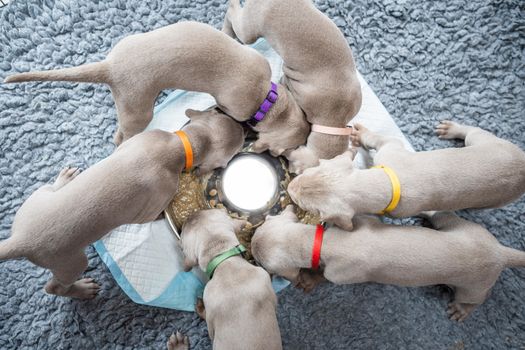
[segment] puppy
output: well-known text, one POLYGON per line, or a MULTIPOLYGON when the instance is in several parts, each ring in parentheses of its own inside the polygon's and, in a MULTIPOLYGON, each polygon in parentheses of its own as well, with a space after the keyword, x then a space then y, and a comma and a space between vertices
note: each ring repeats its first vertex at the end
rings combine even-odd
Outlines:
MULTIPOLYGON (((479 128, 462 125, 444 120, 436 129, 441 139, 465 139, 465 148, 453 148, 416 153, 408 151, 398 139, 381 136, 371 132, 358 123, 353 128, 352 139, 356 145, 361 145, 367 149, 375 149, 374 164, 388 166, 394 171, 400 183, 400 199, 397 206, 388 213, 395 217, 411 216, 427 210, 450 211, 468 208, 491 208, 500 207, 519 198, 525 191, 525 153, 515 145, 479 128)), ((393 188, 392 181, 384 169, 375 168, 364 170, 353 168, 352 161, 354 154, 349 152, 328 161, 322 161, 320 167, 309 169, 289 183, 288 191, 293 201, 306 210, 319 213, 324 221, 331 222, 347 230, 352 230, 352 217, 356 214, 370 214, 381 213, 393 201, 393 188)))
MULTIPOLYGON (((197 312, 206 320, 210 337, 213 342, 213 349, 236 349, 282 349, 281 338, 276 315, 276 297, 272 287, 269 274, 261 268, 253 266, 237 254, 224 261, 216 268, 212 278, 206 285, 203 296, 203 305, 198 305, 197 312)), ((241 220, 234 220, 229 217, 225 210, 213 209, 198 212, 191 216, 183 226, 181 237, 181 245, 184 256, 184 264, 187 271, 197 265, 205 272, 210 261, 222 253, 239 245, 236 235, 246 222, 241 220)))
POLYGON ((309 123, 327 127, 337 128, 342 135, 333 135, 329 133, 312 131, 308 137, 306 148, 301 147, 296 151, 287 151, 285 155, 290 161, 290 170, 299 174, 306 168, 318 165, 318 159, 330 159, 344 152, 349 146, 348 130, 345 130, 347 124, 359 111, 361 104, 361 90, 356 71, 352 53, 346 40, 335 24, 315 7, 310 0, 270 0, 264 1, 246 0, 242 8, 239 0, 230 0, 223 27, 224 32, 246 44, 252 43, 263 36, 280 55, 284 61, 282 82, 290 91, 304 112, 309 123))
MULTIPOLYGON (((254 50, 238 43, 209 25, 193 22, 181 22, 146 33, 129 36, 120 41, 102 62, 87 64, 82 66, 51 71, 22 73, 7 77, 4 82, 8 83, 41 80, 57 80, 105 83, 109 86, 116 104, 119 124, 114 140, 117 145, 136 134, 144 130, 152 118, 155 99, 163 89, 182 89, 209 93, 214 97, 220 109, 237 121, 247 121, 256 113, 267 96, 271 86, 271 69, 265 58, 254 50)), ((261 152, 269 148, 275 155, 305 143, 309 130, 309 126, 296 102, 281 84, 277 89, 279 97, 264 119, 255 128, 260 134, 260 142, 254 145, 254 150, 261 152)))
MULTIPOLYGON (((178 188, 179 175, 187 163, 182 140, 173 133, 157 130, 142 133, 126 141, 110 156, 81 173, 75 168, 62 170, 53 184, 42 186, 29 197, 17 212, 13 224, 11 237, 0 243, 0 260, 13 258, 24 257, 37 265, 51 270, 53 277, 45 287, 46 292, 57 295, 84 299, 94 297, 99 287, 92 279, 77 280, 88 265, 84 249, 113 229, 123 224, 142 223, 155 220, 171 201, 178 188)), ((194 112, 190 113, 191 122, 184 130, 191 143, 195 166, 205 170, 224 165, 241 149, 244 141, 243 129, 236 121, 217 111, 208 111, 204 116, 194 112)))
POLYGON ((320 252, 320 266, 322 270, 317 272, 310 270, 315 231, 315 226, 299 223, 290 205, 281 215, 269 218, 255 233, 252 240, 252 252, 255 258, 268 272, 282 275, 307 291, 312 290, 316 284, 326 280, 338 284, 371 282, 404 286, 422 286, 438 284, 447 284, 455 290, 455 300, 450 303, 447 311, 451 319, 462 321, 479 305, 483 303, 503 269, 509 267, 525 267, 525 253, 502 245, 482 226, 462 219, 450 212, 427 213, 435 230, 422 227, 389 225, 383 224, 375 217, 361 216, 355 219, 355 228, 351 233, 332 226, 325 231, 320 252))

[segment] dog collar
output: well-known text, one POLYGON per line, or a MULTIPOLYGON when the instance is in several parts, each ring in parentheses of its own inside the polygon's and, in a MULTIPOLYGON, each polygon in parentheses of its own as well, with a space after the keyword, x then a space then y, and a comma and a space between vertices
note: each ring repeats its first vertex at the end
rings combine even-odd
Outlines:
POLYGON ((251 119, 248 123, 251 127, 255 127, 257 123, 263 120, 266 115, 278 99, 277 84, 271 82, 271 88, 262 104, 260 106, 257 112, 253 115, 251 119))
POLYGON ((240 244, 218 255, 211 260, 208 264, 206 270, 206 274, 210 280, 213 276, 215 269, 223 262, 229 258, 243 253, 247 250, 246 249, 243 245, 240 244))
POLYGON ((324 231, 324 227, 321 223, 316 226, 316 231, 314 239, 313 247, 312 251, 311 268, 315 270, 319 268, 321 250, 323 239, 324 231))
POLYGON ((392 197, 390 202, 386 208, 379 213, 379 215, 383 215, 386 213, 390 213, 395 210, 400 200, 401 194, 401 185, 399 179, 396 174, 394 170, 389 167, 382 165, 371 167, 374 168, 378 168, 382 169, 388 176, 390 180, 392 188, 392 197))
POLYGON ((185 162, 185 168, 186 170, 190 170, 192 168, 193 164, 193 153, 191 144, 187 135, 184 131, 180 130, 175 132, 175 133, 180 139, 182 143, 184 148, 186 161, 185 162))
POLYGON ((312 124, 311 129, 312 132, 316 132, 330 135, 343 136, 348 136, 350 135, 352 131, 352 127, 348 126, 343 128, 330 127, 317 124, 312 124))

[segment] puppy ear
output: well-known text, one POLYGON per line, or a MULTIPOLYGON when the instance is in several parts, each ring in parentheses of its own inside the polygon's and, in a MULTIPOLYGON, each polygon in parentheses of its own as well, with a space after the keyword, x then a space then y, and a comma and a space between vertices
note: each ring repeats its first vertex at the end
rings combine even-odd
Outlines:
POLYGON ((202 116, 207 112, 203 111, 200 111, 192 109, 188 109, 185 111, 185 115, 189 118, 192 119, 196 117, 202 116))

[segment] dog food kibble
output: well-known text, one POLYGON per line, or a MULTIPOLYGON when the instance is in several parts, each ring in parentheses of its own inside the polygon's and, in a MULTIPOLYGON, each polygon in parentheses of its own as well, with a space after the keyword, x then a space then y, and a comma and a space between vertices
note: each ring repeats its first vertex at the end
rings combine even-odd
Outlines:
POLYGON ((219 192, 215 189, 213 189, 209 191, 209 195, 213 197, 217 195, 218 193, 219 192))
POLYGON ((182 173, 179 182, 179 188, 177 193, 170 204, 167 209, 168 214, 171 216, 178 230, 180 231, 184 223, 190 215, 199 210, 208 208, 203 195, 204 191, 204 185, 207 181, 207 177, 201 179, 193 172, 189 173, 182 173))

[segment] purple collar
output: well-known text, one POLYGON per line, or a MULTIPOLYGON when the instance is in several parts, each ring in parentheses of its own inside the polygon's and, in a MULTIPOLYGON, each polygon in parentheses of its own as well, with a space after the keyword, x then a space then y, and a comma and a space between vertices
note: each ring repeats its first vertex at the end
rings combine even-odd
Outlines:
POLYGON ((251 127, 255 127, 258 122, 262 121, 271 108, 277 100, 278 98, 277 88, 277 84, 271 82, 271 87, 265 99, 259 108, 259 109, 252 117, 248 122, 251 127))

